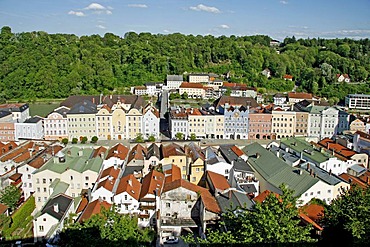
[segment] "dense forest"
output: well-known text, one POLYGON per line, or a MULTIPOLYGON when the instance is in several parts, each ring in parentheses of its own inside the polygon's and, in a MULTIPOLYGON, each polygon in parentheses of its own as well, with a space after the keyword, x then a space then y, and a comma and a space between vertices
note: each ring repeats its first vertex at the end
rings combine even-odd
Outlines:
POLYGON ((336 74, 349 74, 352 82, 366 82, 370 71, 370 40, 334 39, 303 39, 287 38, 277 47, 270 47, 271 38, 263 35, 249 36, 196 36, 177 33, 167 35, 129 32, 122 37, 107 32, 103 37, 96 35, 78 37, 72 34, 50 34, 41 31, 13 33, 10 27, 5 26, 1 28, 0 41, 0 100, 15 99, 32 100, 38 98, 60 98, 75 94, 123 93, 124 87, 138 85, 151 81, 163 81, 167 74, 179 74, 195 72, 210 72, 221 74, 230 71, 231 81, 245 83, 252 86, 280 91, 285 91, 294 85, 285 85, 281 79, 284 74, 293 75, 299 91, 306 91, 326 97, 337 97, 341 99, 348 93, 365 93, 370 91, 369 83, 355 84, 337 83, 336 74), (272 73, 272 79, 268 79, 260 73, 267 67, 272 73))

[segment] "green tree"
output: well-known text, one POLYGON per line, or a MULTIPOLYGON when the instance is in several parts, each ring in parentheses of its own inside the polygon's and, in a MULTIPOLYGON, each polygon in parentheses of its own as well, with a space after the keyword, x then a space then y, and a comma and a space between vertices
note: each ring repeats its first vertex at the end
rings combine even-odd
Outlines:
POLYGON ((176 139, 179 140, 183 140, 184 138, 184 134, 180 132, 179 132, 175 134, 176 139))
POLYGON ((69 140, 67 139, 69 138, 64 138, 61 140, 62 144, 67 145, 69 140))
POLYGON ((17 204, 20 199, 21 195, 21 191, 16 187, 12 185, 10 185, 4 188, 0 193, 0 202, 6 205, 12 210, 13 210, 16 208, 17 204))
POLYGON ((188 99, 188 95, 185 91, 181 96, 182 99, 188 99))
POLYGON ((330 205, 326 207, 324 212, 323 223, 326 227, 324 228, 323 235, 324 241, 333 244, 338 244, 344 246, 370 246, 370 187, 368 187, 364 190, 357 186, 353 186, 350 190, 344 191, 341 196, 333 200, 330 205))
POLYGON ((152 135, 151 134, 148 138, 148 141, 151 142, 155 142, 155 137, 152 135))
POLYGON ((140 143, 146 142, 145 141, 142 134, 140 133, 138 133, 135 139, 135 142, 140 143))
POLYGON ((81 138, 81 144, 85 144, 88 140, 89 139, 85 136, 81 138))
POLYGON ((98 137, 97 136, 93 136, 91 139, 91 143, 97 143, 98 139, 98 137))
POLYGON ((191 133, 190 135, 190 139, 191 141, 195 141, 197 138, 196 134, 195 133, 191 133))
MULTIPOLYGON (((283 184, 281 187, 282 195, 277 197, 272 193, 268 196, 264 202, 255 204, 252 210, 244 208, 234 208, 225 214, 221 230, 211 231, 207 236, 207 240, 199 239, 195 240, 201 243, 212 244, 228 243, 241 244, 254 243, 252 244, 262 243, 267 244, 290 243, 297 243, 301 244, 307 242, 315 242, 310 236, 311 225, 305 226, 300 225, 299 212, 297 206, 297 197, 293 197, 293 191, 287 189, 283 184)), ((188 236, 185 240, 191 242, 195 241, 188 236)))
POLYGON ((77 144, 78 140, 77 138, 72 138, 72 144, 77 144))
POLYGON ((154 238, 154 232, 148 228, 140 229, 137 223, 138 219, 134 216, 123 214, 119 214, 115 209, 109 210, 103 209, 101 213, 93 216, 89 219, 81 223, 74 223, 67 225, 61 234, 59 245, 62 246, 85 246, 88 242, 88 246, 149 246, 154 238))

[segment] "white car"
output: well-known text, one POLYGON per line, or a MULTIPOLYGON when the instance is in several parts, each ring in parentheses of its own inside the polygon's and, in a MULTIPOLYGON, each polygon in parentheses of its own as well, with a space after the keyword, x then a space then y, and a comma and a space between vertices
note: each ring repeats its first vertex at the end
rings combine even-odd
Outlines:
POLYGON ((180 241, 179 240, 177 237, 173 236, 169 236, 165 238, 164 243, 167 244, 176 244, 180 241))

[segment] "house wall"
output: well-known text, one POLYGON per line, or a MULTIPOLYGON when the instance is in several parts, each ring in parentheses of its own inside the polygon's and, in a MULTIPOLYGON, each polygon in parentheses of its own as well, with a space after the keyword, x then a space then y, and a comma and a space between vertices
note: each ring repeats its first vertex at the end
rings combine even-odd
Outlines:
POLYGON ((127 112, 126 117, 127 128, 125 129, 127 130, 126 135, 128 139, 135 139, 138 135, 142 133, 142 113, 137 110, 138 109, 132 108, 131 110, 127 112))
POLYGON ((96 115, 96 130, 97 136, 99 139, 100 140, 111 140, 113 135, 112 120, 112 116, 108 110, 104 108, 101 108, 96 115))
POLYGON ((277 139, 283 138, 286 137, 290 137, 294 135, 296 131, 296 112, 280 111, 272 111, 272 133, 275 134, 277 139))
POLYGON ((121 108, 120 109, 120 104, 117 103, 118 108, 114 109, 112 113, 112 130, 113 134, 112 139, 117 140, 125 139, 126 137, 126 127, 127 129, 126 122, 126 115, 125 111, 121 108))
POLYGON ((71 140, 76 137, 79 141, 81 137, 87 137, 89 141, 94 136, 96 136, 96 128, 95 126, 96 122, 95 118, 95 114, 68 114, 67 112, 68 130, 68 136, 69 140, 71 140))
POLYGON ((156 138, 159 138, 160 129, 159 131, 160 125, 160 119, 155 116, 151 110, 148 110, 144 115, 142 119, 143 119, 143 124, 142 122, 143 130, 143 135, 147 138, 152 135, 156 138))
POLYGON ((50 114, 44 119, 44 136, 45 140, 60 140, 64 138, 68 138, 68 131, 67 127, 68 125, 67 118, 63 118, 63 116, 56 112, 54 112, 50 114))
POLYGON ((250 113, 249 116, 249 139, 271 139, 271 128, 272 114, 260 113, 250 113))
POLYGON ((190 182, 197 185, 203 176, 204 174, 204 162, 202 159, 198 158, 196 161, 191 164, 191 171, 190 178, 190 182))
POLYGON ((0 141, 14 141, 15 139, 15 126, 13 122, 0 122, 0 141))
POLYGON ((124 192, 114 196, 113 199, 114 204, 116 205, 119 213, 122 214, 137 214, 140 212, 139 207, 139 202, 129 194, 126 192, 124 192))

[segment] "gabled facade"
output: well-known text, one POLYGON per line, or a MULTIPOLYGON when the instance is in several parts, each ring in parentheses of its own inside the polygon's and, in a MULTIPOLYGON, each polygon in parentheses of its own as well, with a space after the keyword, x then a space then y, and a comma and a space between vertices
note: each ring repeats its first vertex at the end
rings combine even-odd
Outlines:
POLYGON ((137 180, 133 174, 131 174, 121 178, 118 184, 116 192, 113 198, 113 201, 115 205, 117 205, 118 212, 122 214, 138 214, 140 213, 139 202, 139 198, 141 189, 141 185, 139 181, 137 180))
POLYGON ((64 106, 56 108, 53 112, 49 113, 45 119, 44 117, 44 136, 45 140, 61 140, 64 138, 68 138, 68 123, 66 114, 70 109, 64 106))
POLYGON ((248 122, 249 114, 249 109, 248 109, 243 106, 239 107, 235 107, 231 106, 229 108, 225 108, 224 116, 225 118, 224 123, 225 121, 225 138, 228 139, 248 139, 248 135, 249 121, 248 122))
POLYGON ((160 132, 160 122, 159 111, 153 106, 149 105, 144 109, 144 113, 142 119, 143 132, 142 133, 145 139, 153 135, 156 139, 159 138, 160 132))

